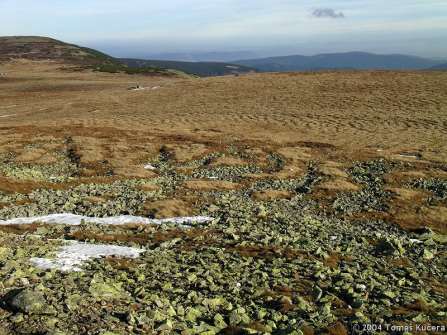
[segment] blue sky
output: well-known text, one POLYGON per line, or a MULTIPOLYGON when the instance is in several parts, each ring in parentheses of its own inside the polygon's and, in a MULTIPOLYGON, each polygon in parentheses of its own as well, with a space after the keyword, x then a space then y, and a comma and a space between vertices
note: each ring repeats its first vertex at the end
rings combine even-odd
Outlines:
POLYGON ((0 0, 0 35, 41 35, 98 48, 118 56, 132 56, 165 52, 228 51, 253 51, 261 55, 302 54, 312 54, 321 52, 358 51, 369 51, 383 53, 407 53, 424 56, 447 58, 447 0, 320 0, 315 1, 301 0, 169 0, 160 1, 140 0, 0 0))

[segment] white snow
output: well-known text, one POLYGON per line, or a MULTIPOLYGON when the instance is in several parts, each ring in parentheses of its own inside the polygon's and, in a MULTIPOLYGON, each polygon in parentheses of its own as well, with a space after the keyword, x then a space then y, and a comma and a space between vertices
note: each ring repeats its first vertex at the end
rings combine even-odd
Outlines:
POLYGON ((31 261, 36 267, 43 269, 55 269, 66 272, 71 271, 82 271, 80 266, 90 260, 110 256, 129 258, 138 258, 141 253, 145 251, 144 249, 112 245, 83 243, 79 242, 70 242, 70 244, 63 246, 56 255, 56 258, 52 259, 48 258, 32 258, 31 261))
POLYGON ((47 224, 78 225, 80 225, 82 221, 90 223, 108 225, 142 224, 148 225, 149 224, 153 224, 158 225, 166 223, 173 223, 178 225, 196 223, 203 223, 215 220, 211 217, 204 216, 186 217, 178 217, 162 219, 151 219, 142 217, 126 215, 120 216, 99 218, 95 217, 90 217, 66 213, 60 214, 53 214, 45 216, 28 217, 9 219, 11 220, 0 220, 0 225, 10 225, 31 224, 37 222, 47 224))
POLYGON ((419 156, 408 154, 399 154, 400 157, 410 158, 413 159, 417 159, 418 157, 419 156))
POLYGON ((144 167, 144 169, 149 170, 156 170, 156 166, 155 168, 154 166, 150 164, 146 164, 144 167))
POLYGON ((156 90, 161 88, 160 86, 148 87, 144 87, 138 86, 140 87, 134 87, 130 88, 131 91, 135 91, 150 90, 156 90))

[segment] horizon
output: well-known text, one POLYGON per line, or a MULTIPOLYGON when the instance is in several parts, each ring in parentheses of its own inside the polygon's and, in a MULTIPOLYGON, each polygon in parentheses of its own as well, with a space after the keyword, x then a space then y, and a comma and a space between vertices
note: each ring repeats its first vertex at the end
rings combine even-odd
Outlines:
POLYGON ((290 0, 272 1, 247 1, 241 4, 234 0, 209 3, 203 0, 193 0, 187 4, 176 0, 148 3, 142 0, 135 0, 132 6, 115 0, 80 1, 68 4, 53 0, 41 0, 38 4, 30 0, 25 0, 18 3, 11 0, 0 1, 0 19, 2 23, 2 35, 32 35, 52 37, 62 41, 94 48, 116 57, 149 58, 157 55, 184 54, 188 57, 203 53, 230 54, 242 54, 232 60, 290 55, 311 55, 357 51, 381 54, 404 54, 428 58, 447 59, 447 46, 444 42, 447 38, 447 2, 438 0, 419 1, 393 2, 365 0, 362 4, 351 0, 321 1, 305 1, 297 4, 290 0))
MULTIPOLYGON (((313 57, 327 55, 352 54, 366 54, 380 56, 400 56, 421 58, 441 62, 447 61, 447 57, 425 57, 412 54, 398 53, 382 53, 359 50, 347 50, 349 51, 333 52, 325 52, 305 55, 303 54, 273 54, 268 56, 249 58, 248 57, 242 58, 233 58, 234 61, 256 59, 289 57, 298 56, 313 57)), ((240 53, 251 53, 248 51, 237 51, 227 51, 221 52, 215 51, 193 52, 189 53, 187 52, 151 54, 154 55, 158 55, 165 58, 146 58, 149 60, 171 61, 196 62, 226 62, 224 61, 202 60, 180 60, 179 57, 183 56, 206 55, 206 56, 231 54, 240 53)), ((51 36, 27 35, 10 35, 8 36, 0 36, 0 38, 28 37, 33 38, 49 38, 64 43, 72 44, 81 47, 87 47, 89 46, 72 43, 68 41, 60 40, 55 37, 51 36)), ((96 50, 117 58, 128 59, 138 59, 136 58, 123 56, 121 57, 110 54, 99 48, 92 48, 96 50)))

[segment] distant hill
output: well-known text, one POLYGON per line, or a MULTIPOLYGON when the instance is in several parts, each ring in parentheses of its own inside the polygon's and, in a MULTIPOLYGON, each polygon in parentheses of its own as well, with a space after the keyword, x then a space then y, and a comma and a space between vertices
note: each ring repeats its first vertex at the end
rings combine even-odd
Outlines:
POLYGON ((430 70, 447 70, 447 63, 442 63, 444 64, 440 64, 430 67, 430 70))
POLYGON ((350 52, 344 53, 321 54, 313 56, 307 56, 297 55, 243 60, 233 61, 233 63, 256 68, 263 72, 308 71, 330 69, 381 69, 386 70, 425 69, 439 64, 439 61, 412 56, 396 54, 388 55, 383 55, 361 52, 350 52))
POLYGON ((51 60, 80 65, 118 64, 117 60, 110 56, 95 50, 67 43, 50 38, 33 36, 12 36, 10 37, 0 37, 0 61, 5 61, 19 58, 33 60, 51 60))
POLYGON ((63 42, 52 38, 35 36, 9 36, 7 37, 0 37, 0 62, 16 59, 25 59, 38 61, 49 60, 91 69, 102 72, 136 74, 175 75, 178 73, 156 67, 144 66, 137 68, 131 68, 124 64, 118 59, 96 50, 76 45, 63 42))
POLYGON ((246 66, 228 63, 212 62, 184 62, 160 60, 144 60, 138 59, 120 58, 119 60, 124 64, 131 68, 152 67, 150 66, 162 68, 178 70, 186 73, 203 77, 210 76, 217 76, 233 74, 241 74, 257 71, 254 68, 246 66))

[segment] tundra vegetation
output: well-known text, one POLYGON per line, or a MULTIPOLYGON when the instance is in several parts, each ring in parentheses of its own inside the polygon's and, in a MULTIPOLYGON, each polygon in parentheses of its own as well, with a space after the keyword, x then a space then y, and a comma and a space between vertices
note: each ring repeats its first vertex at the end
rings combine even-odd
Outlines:
POLYGON ((358 72, 271 74, 202 78, 80 71, 61 64, 18 60, 0 65, 0 116, 0 334, 308 334, 353 334, 358 324, 425 325, 445 325, 447 321, 447 149, 445 140, 447 105, 446 74, 441 72, 358 72), (57 213, 71 213, 93 219, 126 215, 145 218, 209 217, 213 220, 133 222, 121 225, 99 224, 86 219, 76 225, 62 221, 7 224, 12 219, 44 216, 57 213), (141 86, 160 89, 133 91, 127 89, 137 81, 141 86))
MULTIPOLYGON (((69 150, 54 151, 57 161, 49 165, 20 163, 12 153, 2 155, 0 169, 2 174, 19 182, 42 182, 44 186, 28 192, 1 192, 1 219, 67 212, 95 217, 123 215, 157 216, 157 208, 149 205, 180 198, 182 205, 195 214, 214 217, 214 221, 181 227, 174 224, 107 226, 85 222, 78 226, 34 224, 0 226, 1 252, 2 258, 0 271, 2 300, 0 317, 3 331, 27 334, 71 334, 174 333, 189 334, 248 333, 299 334, 315 331, 345 332, 356 323, 443 323, 446 319, 446 238, 442 226, 408 231, 379 215, 389 211, 395 194, 387 189, 386 174, 414 169, 413 163, 380 159, 350 163, 343 171, 358 190, 336 192, 323 203, 318 196, 319 186, 334 178, 322 171, 320 162, 308 162, 301 174, 284 178, 277 177, 288 161, 278 153, 254 154, 252 148, 231 146, 194 159, 180 162, 164 147, 149 162, 158 174, 154 177, 111 180, 114 173, 107 171, 109 182, 81 182, 83 165, 76 163, 75 154, 69 150), (68 240, 141 248, 145 250, 138 259, 109 257, 88 261, 79 272, 41 269, 30 262, 35 257, 51 257, 68 240), (199 180, 214 185, 203 189, 187 187, 189 182, 199 180), (214 164, 223 158, 241 165, 214 164), (219 182, 231 182, 232 188, 220 187, 219 182)), ((409 179, 401 187, 411 190, 427 190, 425 202, 445 204, 446 179, 409 179)))

